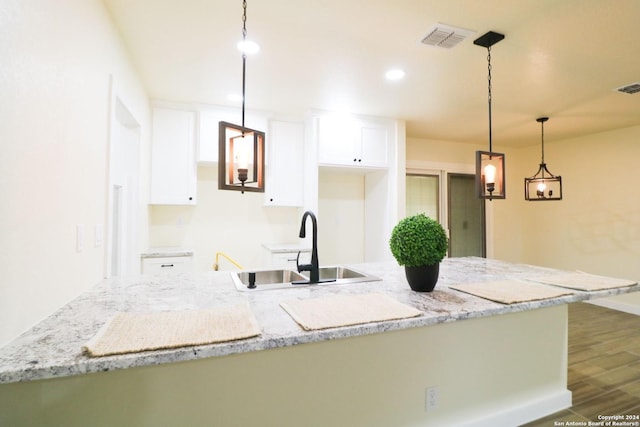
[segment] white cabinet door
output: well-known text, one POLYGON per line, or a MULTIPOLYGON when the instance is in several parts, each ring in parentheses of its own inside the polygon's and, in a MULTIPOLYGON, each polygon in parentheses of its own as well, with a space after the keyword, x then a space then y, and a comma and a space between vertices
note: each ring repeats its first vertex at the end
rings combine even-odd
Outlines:
POLYGON ((266 136, 267 161, 266 166, 265 201, 266 206, 303 206, 304 154, 304 123, 273 120, 269 123, 269 130, 266 136))
POLYGON ((388 151, 388 142, 390 130, 388 126, 382 123, 378 123, 374 121, 368 121, 362 120, 359 124, 359 129, 358 142, 362 160, 361 165, 369 167, 388 167, 387 157, 388 151))
POLYGON ((195 205, 196 199, 197 175, 194 149, 195 142, 194 138, 195 116, 194 112, 162 108, 153 108, 151 176, 151 187, 150 204, 195 205))
POLYGON ((355 128, 353 120, 349 118, 337 116, 325 116, 318 119, 318 160, 320 164, 352 166, 357 166, 360 151, 355 138, 355 128))
POLYGON ((331 165, 346 166, 358 168, 384 168, 388 166, 387 160, 388 142, 390 131, 388 124, 371 119, 361 119, 342 117, 327 116, 319 118, 318 125, 318 160, 320 165, 331 165))

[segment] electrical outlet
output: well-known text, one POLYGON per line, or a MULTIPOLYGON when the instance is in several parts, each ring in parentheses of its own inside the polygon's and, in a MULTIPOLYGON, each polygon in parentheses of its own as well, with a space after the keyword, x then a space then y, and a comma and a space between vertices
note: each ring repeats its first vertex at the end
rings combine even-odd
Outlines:
POLYGON ((439 390, 437 386, 426 387, 425 398, 425 411, 432 411, 438 407, 439 394, 439 390))

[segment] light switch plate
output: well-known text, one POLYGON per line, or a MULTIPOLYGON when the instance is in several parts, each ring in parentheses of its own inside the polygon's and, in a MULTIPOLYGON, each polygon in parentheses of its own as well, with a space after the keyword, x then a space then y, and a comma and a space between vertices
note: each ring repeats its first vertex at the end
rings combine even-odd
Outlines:
POLYGON ((100 223, 95 225, 94 231, 95 235, 94 244, 95 247, 99 247, 103 245, 104 241, 104 229, 103 224, 100 223))
POLYGON ((76 250, 78 253, 83 252, 84 248, 85 240, 85 228, 84 224, 77 224, 76 229, 76 250))

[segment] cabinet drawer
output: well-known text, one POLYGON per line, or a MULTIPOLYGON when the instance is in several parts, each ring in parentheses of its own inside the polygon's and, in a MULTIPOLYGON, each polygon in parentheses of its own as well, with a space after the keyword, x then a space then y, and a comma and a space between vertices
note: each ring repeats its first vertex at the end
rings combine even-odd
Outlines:
MULTIPOLYGON (((297 265, 296 260, 299 252, 288 252, 286 253, 273 253, 271 257, 271 266, 274 268, 279 268, 296 270, 297 265)), ((300 254, 300 264, 306 264, 310 263, 310 259, 311 255, 309 251, 302 251, 300 254)))
POLYGON ((147 258, 143 258, 142 263, 142 274, 152 274, 176 272, 185 272, 192 271, 193 267, 193 262, 192 257, 184 256, 178 257, 167 257, 147 258))

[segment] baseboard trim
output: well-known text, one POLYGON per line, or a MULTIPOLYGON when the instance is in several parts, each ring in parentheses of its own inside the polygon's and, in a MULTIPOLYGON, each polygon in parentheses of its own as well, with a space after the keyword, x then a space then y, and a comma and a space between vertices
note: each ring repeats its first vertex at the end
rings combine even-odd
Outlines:
POLYGON ((462 427, 511 427, 528 423, 571 407, 572 403, 572 393, 568 390, 561 390, 554 393, 546 395, 542 398, 529 401, 476 419, 470 422, 457 424, 462 427))
POLYGON ((636 315, 640 315, 640 306, 606 298, 601 298, 601 299, 586 301, 591 304, 624 312, 636 315))

